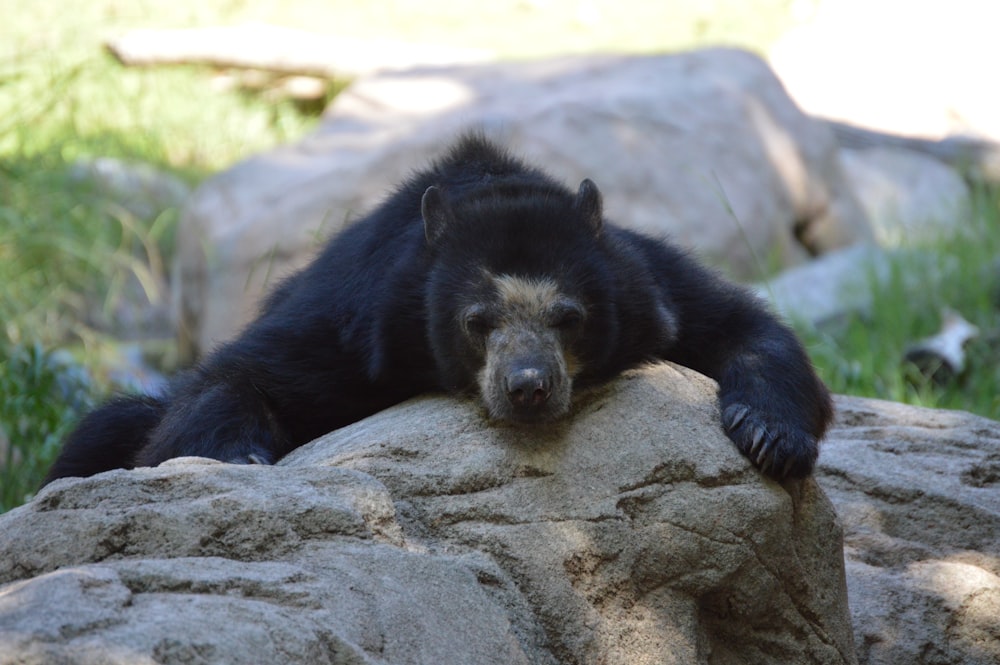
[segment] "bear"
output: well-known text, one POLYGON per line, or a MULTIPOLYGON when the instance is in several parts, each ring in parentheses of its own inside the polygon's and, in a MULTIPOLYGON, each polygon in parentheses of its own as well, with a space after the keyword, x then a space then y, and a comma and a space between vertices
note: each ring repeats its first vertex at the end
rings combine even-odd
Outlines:
POLYGON ((589 178, 574 191, 536 167, 528 165, 480 132, 463 133, 445 154, 398 186, 377 208, 332 238, 310 264, 281 282, 263 302, 259 315, 240 334, 176 377, 163 396, 128 395, 115 397, 83 418, 67 440, 43 483, 67 476, 88 476, 108 469, 155 465, 177 456, 203 456, 227 462, 272 464, 300 445, 417 395, 435 391, 478 397, 488 419, 527 424, 557 420, 569 412, 574 392, 607 382, 624 371, 652 361, 672 361, 716 379, 722 429, 749 460, 772 479, 803 478, 811 473, 832 414, 831 398, 795 334, 748 291, 711 271, 674 244, 620 227, 605 218, 601 192, 589 178))

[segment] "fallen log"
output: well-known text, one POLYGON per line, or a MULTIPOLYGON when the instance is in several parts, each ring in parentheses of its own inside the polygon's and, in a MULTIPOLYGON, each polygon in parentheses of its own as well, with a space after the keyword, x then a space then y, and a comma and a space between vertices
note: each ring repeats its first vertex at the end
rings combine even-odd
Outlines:
POLYGON ((860 127, 837 121, 827 121, 841 146, 847 148, 860 149, 883 147, 915 151, 932 157, 957 169, 971 179, 992 184, 1000 184, 1000 144, 990 140, 967 136, 951 136, 938 140, 896 135, 860 127))
POLYGON ((493 59, 488 51, 386 40, 371 40, 324 35, 302 30, 265 24, 242 25, 180 29, 146 29, 131 31, 106 43, 106 47, 114 57, 126 66, 149 66, 175 64, 198 64, 226 68, 254 69, 284 74, 334 78, 355 77, 379 71, 415 67, 481 62, 493 59))

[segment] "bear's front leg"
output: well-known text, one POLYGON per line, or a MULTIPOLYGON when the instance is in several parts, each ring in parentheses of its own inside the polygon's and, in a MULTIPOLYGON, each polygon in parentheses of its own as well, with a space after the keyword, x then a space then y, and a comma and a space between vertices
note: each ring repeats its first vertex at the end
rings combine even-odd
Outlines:
POLYGON ((287 451, 287 437, 277 422, 265 396, 251 386, 243 386, 221 381, 195 380, 182 388, 172 401, 170 407, 150 436, 149 441, 136 457, 136 466, 154 466, 168 459, 183 456, 196 456, 207 457, 230 463, 249 464, 272 464, 287 451))
POLYGON ((740 451, 765 473, 777 479, 806 477, 812 471, 818 456, 819 443, 832 416, 832 406, 828 391, 816 376, 804 351, 796 338, 777 322, 769 323, 757 340, 730 356, 718 375, 721 418, 724 430, 740 451))

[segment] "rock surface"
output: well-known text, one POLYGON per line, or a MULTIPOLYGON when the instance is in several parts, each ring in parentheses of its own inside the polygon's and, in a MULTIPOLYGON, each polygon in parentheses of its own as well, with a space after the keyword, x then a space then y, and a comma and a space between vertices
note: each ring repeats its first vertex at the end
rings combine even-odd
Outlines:
POLYGON ((89 184, 96 193, 135 216, 145 221, 152 221, 166 209, 180 207, 186 204, 192 193, 190 187, 178 177, 145 163, 137 162, 131 163, 111 157, 101 157, 93 159, 79 159, 70 166, 69 173, 71 180, 81 184, 89 184))
MULTIPOLYGON (((894 279, 898 280, 905 291, 914 291, 947 279, 954 279, 962 267, 957 256, 919 248, 885 248, 870 244, 859 245, 831 252, 808 263, 790 268, 755 286, 758 296, 766 300, 788 320, 806 322, 816 326, 841 325, 851 317, 871 315, 876 293, 891 286, 894 279)), ((983 269, 983 279, 996 281, 989 269, 983 269)))
POLYGON ((198 191, 180 227, 176 273, 183 353, 194 357, 227 338, 252 316, 265 285, 305 262, 320 240, 366 212, 414 169, 422 167, 465 129, 479 127, 572 186, 585 177, 593 178, 604 192, 607 214, 620 223, 655 234, 667 233, 737 276, 759 275, 759 260, 785 265, 872 236, 866 219, 844 180, 831 128, 800 113, 764 61, 746 52, 719 49, 656 57, 597 56, 384 73, 357 81, 335 99, 319 129, 302 141, 250 159, 209 181, 198 191))
POLYGON ((810 262, 790 268, 756 286, 757 295, 770 302, 773 308, 788 320, 820 326, 840 321, 844 317, 869 312, 873 301, 873 285, 883 281, 890 275, 890 257, 886 251, 872 244, 860 244, 829 253, 810 262))
POLYGON ((968 186, 956 170, 933 158, 910 151, 888 148, 873 148, 862 150, 841 149, 841 158, 845 173, 872 225, 876 241, 883 246, 896 247, 910 243, 929 243, 954 234, 966 223, 970 215, 971 197, 968 186))
POLYGON ((960 412, 924 409, 874 400, 838 397, 838 424, 828 437, 821 456, 819 481, 834 503, 844 527, 848 586, 859 661, 867 665, 991 665, 1000 662, 1000 453, 1000 423, 960 412))
POLYGON ((781 486, 760 476, 720 432, 713 382, 682 368, 660 364, 580 397, 572 420, 532 429, 490 426, 469 402, 430 397, 412 401, 333 433, 294 452, 275 467, 233 466, 187 458, 153 468, 55 482, 32 502, 0 518, 0 663, 188 663, 192 662, 383 663, 714 663, 855 663, 845 592, 840 533, 831 505, 813 480, 781 486))
POLYGON ((67 175, 77 196, 100 209, 115 226, 122 225, 123 247, 133 247, 133 260, 110 269, 117 279, 124 278, 111 295, 88 293, 84 316, 87 324, 124 340, 175 338, 175 329, 164 267, 155 242, 143 232, 137 236, 136 228, 148 228, 162 215, 175 216, 188 202, 192 195, 191 187, 175 175, 146 163, 126 161, 110 157, 78 158, 67 168, 67 175))

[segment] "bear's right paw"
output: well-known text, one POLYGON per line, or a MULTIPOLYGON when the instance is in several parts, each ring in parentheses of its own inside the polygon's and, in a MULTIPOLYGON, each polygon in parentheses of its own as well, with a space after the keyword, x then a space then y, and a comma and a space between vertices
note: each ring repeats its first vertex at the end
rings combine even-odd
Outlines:
POLYGON ((765 414, 744 403, 736 402, 726 407, 722 413, 722 424, 727 434, 741 452, 764 473, 778 480, 789 478, 802 478, 810 474, 818 456, 818 443, 815 437, 799 428, 781 421, 772 414, 765 414))

